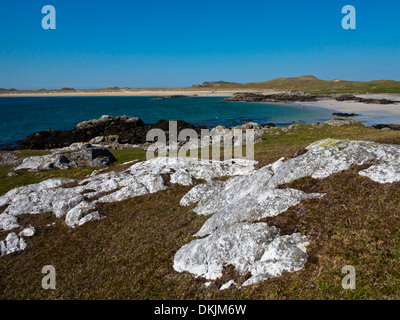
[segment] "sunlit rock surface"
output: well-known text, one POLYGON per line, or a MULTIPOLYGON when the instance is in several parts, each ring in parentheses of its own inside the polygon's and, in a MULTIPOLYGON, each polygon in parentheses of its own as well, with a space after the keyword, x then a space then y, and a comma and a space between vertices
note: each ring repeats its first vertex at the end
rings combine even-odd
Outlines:
POLYGON ((10 230, 18 227, 17 217, 24 214, 38 214, 52 212, 59 218, 65 217, 66 224, 73 228, 91 220, 96 220, 100 218, 96 204, 100 202, 111 202, 120 201, 137 196, 155 192, 166 189, 169 185, 163 180, 167 175, 171 183, 175 183, 183 185, 192 185, 199 179, 209 180, 220 177, 248 173, 254 169, 254 162, 249 160, 219 161, 214 162, 185 159, 154 158, 150 160, 136 163, 126 170, 121 172, 111 172, 95 175, 80 181, 72 179, 50 179, 39 183, 13 189, 0 198, 0 206, 6 206, 4 210, 0 215, 0 229, 5 230, 10 230), (96 200, 90 200, 96 196, 96 200))
POLYGON ((301 155, 287 160, 282 158, 274 163, 246 175, 231 178, 224 182, 215 181, 195 186, 182 198, 180 204, 184 206, 197 203, 194 213, 211 216, 194 236, 203 238, 194 240, 180 249, 174 258, 174 269, 180 272, 186 271, 208 279, 215 279, 221 276, 223 264, 232 264, 241 273, 251 272, 252 276, 243 285, 255 283, 280 274, 282 270, 293 271, 300 270, 306 261, 306 238, 298 234, 280 237, 276 234, 280 231, 255 222, 267 217, 275 216, 306 199, 319 199, 323 194, 314 193, 308 194, 299 190, 289 189, 277 189, 281 185, 286 184, 307 176, 318 179, 327 177, 334 173, 349 169, 353 165, 371 165, 358 173, 380 183, 400 182, 400 146, 380 144, 372 142, 325 139, 314 143, 307 147, 301 155), (248 222, 254 222, 249 226, 248 222))
POLYGON ((243 274, 248 272, 252 275, 243 285, 251 284, 272 277, 278 276, 284 271, 293 272, 301 269, 304 265, 307 259, 307 255, 301 246, 307 243, 307 239, 299 234, 295 234, 288 236, 279 236, 279 230, 275 227, 270 227, 264 223, 237 223, 231 226, 217 230, 207 237, 195 240, 184 246, 176 253, 174 260, 174 269, 180 272, 187 271, 197 276, 201 276, 210 280, 214 280, 222 276, 222 270, 224 265, 233 265, 237 271, 243 274))

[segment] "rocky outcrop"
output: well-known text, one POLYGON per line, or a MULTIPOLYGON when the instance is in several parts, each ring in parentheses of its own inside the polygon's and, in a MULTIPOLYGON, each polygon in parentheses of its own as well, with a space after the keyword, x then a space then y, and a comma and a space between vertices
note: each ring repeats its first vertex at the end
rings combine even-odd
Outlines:
POLYGON ((387 99, 380 99, 364 98, 349 94, 345 94, 337 97, 336 98, 337 101, 351 101, 368 104, 383 104, 387 105, 388 104, 393 104, 397 102, 387 99))
POLYGON ((332 126, 338 126, 336 127, 347 125, 357 124, 361 124, 361 122, 355 120, 345 119, 332 119, 325 122, 324 123, 329 125, 332 126))
POLYGON ((126 170, 121 172, 110 172, 92 176, 80 181, 72 179, 50 179, 39 183, 13 189, 4 195, 0 197, 0 207, 6 207, 0 215, 0 229, 5 230, 11 230, 18 227, 18 217, 25 214, 39 214, 51 212, 58 218, 65 218, 66 224, 72 227, 81 225, 91 220, 96 220, 101 217, 97 207, 99 202, 115 202, 141 195, 155 192, 166 189, 171 182, 183 185, 193 185, 198 178, 208 181, 215 178, 245 174, 252 171, 254 167, 254 161, 237 159, 233 161, 200 161, 187 159, 167 158, 155 158, 150 160, 136 163, 126 170))
POLYGON ((34 156, 25 158, 22 163, 13 170, 20 170, 24 169, 32 172, 36 172, 42 170, 49 170, 57 168, 58 169, 66 170, 72 167, 95 166, 106 166, 117 160, 108 149, 98 148, 88 148, 77 152, 65 153, 58 153, 54 151, 52 155, 34 156))
POLYGON ((374 128, 382 130, 382 129, 393 130, 400 130, 400 124, 378 124, 373 126, 374 128))
POLYGON ((200 215, 211 215, 195 236, 202 238, 193 241, 179 249, 174 258, 174 269, 180 272, 186 271, 208 279, 215 279, 221 276, 224 264, 231 264, 241 273, 251 272, 251 277, 243 284, 245 285, 261 281, 278 275, 283 271, 297 271, 306 263, 306 238, 298 234, 278 237, 279 230, 257 222, 266 217, 275 216, 306 199, 318 199, 324 194, 313 193, 309 194, 289 188, 279 189, 280 185, 286 184, 307 176, 317 179, 327 177, 334 173, 349 169, 353 165, 369 165, 369 167, 359 171, 359 174, 380 183, 389 183, 400 180, 400 146, 360 141, 346 141, 327 139, 310 144, 302 154, 290 159, 280 159, 274 163, 245 175, 231 178, 226 181, 214 181, 195 186, 182 198, 180 203, 184 207, 197 202, 197 206, 193 211, 200 215))
POLYGON ((16 156, 19 154, 19 151, 14 151, 10 152, 1 152, 0 155, 0 166, 9 166, 16 165, 22 162, 22 159, 20 159, 16 156))
POLYGON ((222 276, 222 270, 224 265, 233 265, 238 272, 242 274, 251 273, 251 277, 243 284, 244 286, 258 282, 267 278, 274 277, 281 275, 283 271, 291 272, 300 270, 304 265, 307 259, 307 255, 304 248, 307 243, 307 239, 299 234, 295 234, 288 236, 279 236, 279 230, 275 227, 270 227, 264 223, 238 223, 231 226, 219 229, 206 238, 195 240, 184 246, 176 253, 174 260, 174 269, 179 272, 187 271, 197 276, 201 276, 210 280, 214 280, 222 276))
POLYGON ((235 93, 232 97, 224 99, 227 101, 235 101, 258 102, 314 102, 319 100, 321 96, 307 94, 303 93, 287 93, 271 94, 267 95, 255 93, 235 93))
MULTIPOLYGON (((107 137, 112 136, 118 136, 116 143, 123 144, 132 144, 134 145, 146 143, 146 136, 148 131, 152 129, 163 129, 166 133, 169 129, 169 123, 165 120, 161 120, 154 124, 146 124, 140 119, 136 117, 122 116, 115 117, 104 115, 98 119, 95 119, 79 123, 73 130, 65 131, 57 131, 51 130, 35 133, 28 136, 24 139, 16 142, 20 149, 50 149, 67 147, 76 142, 87 142, 97 137, 103 136, 107 137)), ((200 132, 201 127, 197 128, 189 123, 179 120, 177 122, 179 131, 187 128, 196 129, 200 132)))
POLYGON ((338 101, 352 101, 369 104, 392 104, 397 102, 386 99, 378 99, 364 98, 356 96, 350 94, 334 95, 331 96, 327 95, 321 95, 309 94, 302 92, 292 92, 287 92, 267 95, 256 93, 235 93, 232 97, 224 99, 227 101, 235 101, 258 102, 313 102, 331 97, 335 98, 338 101))
POLYGON ((24 250, 26 249, 27 245, 25 241, 22 236, 18 236, 16 233, 12 232, 7 235, 6 239, 0 242, 0 256, 1 256, 24 250))
POLYGON ((28 237, 32 237, 35 233, 35 228, 31 227, 26 227, 28 228, 23 229, 18 235, 14 232, 8 234, 6 238, 2 241, 0 241, 0 256, 1 256, 24 250, 27 248, 27 245, 24 239, 24 238, 28 237))

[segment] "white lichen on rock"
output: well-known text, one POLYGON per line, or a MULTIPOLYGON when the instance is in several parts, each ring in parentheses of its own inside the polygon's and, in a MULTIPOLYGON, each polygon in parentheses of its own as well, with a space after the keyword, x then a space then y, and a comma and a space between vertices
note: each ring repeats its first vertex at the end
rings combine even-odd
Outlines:
POLYGON ((288 236, 279 236, 279 230, 275 227, 270 227, 264 223, 237 223, 233 225, 219 229, 206 237, 195 240, 183 246, 176 254, 174 258, 174 269, 179 272, 187 271, 197 276, 200 276, 210 280, 214 280, 222 276, 222 270, 224 265, 233 265, 238 272, 244 274, 250 271, 251 277, 243 284, 246 285, 280 275, 284 271, 293 272, 301 269, 304 265, 307 259, 307 254, 297 246, 307 241, 307 239, 299 234, 295 234, 288 236))
POLYGON ((214 178, 230 175, 243 174, 253 171, 255 162, 247 160, 223 161, 198 161, 186 159, 168 158, 157 158, 136 163, 126 170, 121 172, 109 172, 92 176, 80 181, 72 179, 51 179, 38 183, 13 189, 4 195, 0 197, 0 206, 7 206, 0 215, 0 230, 11 230, 18 227, 17 217, 24 214, 38 214, 53 212, 56 217, 60 218, 65 217, 66 224, 72 227, 80 225, 88 221, 101 219, 97 210, 96 202, 111 202, 120 201, 137 196, 163 190, 168 187, 163 178, 166 175, 170 176, 170 182, 185 185, 195 184, 196 179, 210 180, 214 178), (90 199, 95 197, 98 199, 91 201, 90 199))
MULTIPOLYGON (((255 283, 280 274, 281 270, 292 271, 300 270, 306 260, 306 247, 308 243, 305 238, 297 234, 279 237, 277 229, 273 240, 258 237, 258 233, 249 228, 248 222, 255 222, 267 217, 275 216, 306 199, 321 198, 323 194, 316 193, 308 194, 301 191, 288 188, 278 189, 280 185, 287 184, 304 177, 323 178, 348 169, 353 165, 366 165, 371 164, 369 168, 361 170, 359 174, 381 183, 400 181, 400 146, 361 141, 347 141, 327 139, 310 144, 302 155, 286 160, 282 158, 274 163, 246 175, 231 178, 224 182, 215 181, 195 186, 181 199, 180 205, 187 206, 194 203, 199 203, 193 211, 200 215, 212 215, 195 235, 203 238, 194 240, 180 249, 175 256, 174 267, 178 272, 186 271, 210 279, 215 279, 221 276, 223 264, 233 264, 239 273, 251 272, 252 276, 243 285, 255 283), (261 250, 263 254, 257 254, 261 250)), ((275 229, 270 229, 269 234, 273 234, 275 229)))
POLYGON ((0 256, 10 254, 14 252, 21 251, 26 249, 27 245, 22 236, 19 236, 15 233, 13 232, 8 234, 5 240, 1 241, 0 242, 0 256))

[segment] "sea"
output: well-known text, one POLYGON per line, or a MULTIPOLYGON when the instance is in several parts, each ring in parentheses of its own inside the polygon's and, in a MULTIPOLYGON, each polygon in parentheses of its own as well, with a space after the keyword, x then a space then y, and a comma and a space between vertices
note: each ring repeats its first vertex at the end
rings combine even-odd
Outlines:
POLYGON ((224 97, 186 97, 158 100, 152 100, 156 97, 136 96, 113 96, 53 97, 0 97, 0 145, 12 144, 32 133, 51 129, 56 130, 71 130, 80 122, 101 117, 103 115, 120 116, 124 115, 138 117, 147 123, 153 123, 159 120, 183 120, 198 126, 205 126, 210 128, 220 125, 231 127, 249 122, 256 122, 260 124, 273 123, 278 126, 283 126, 298 123, 308 124, 326 121, 333 118, 332 114, 336 110, 307 105, 245 102, 224 101, 224 97))

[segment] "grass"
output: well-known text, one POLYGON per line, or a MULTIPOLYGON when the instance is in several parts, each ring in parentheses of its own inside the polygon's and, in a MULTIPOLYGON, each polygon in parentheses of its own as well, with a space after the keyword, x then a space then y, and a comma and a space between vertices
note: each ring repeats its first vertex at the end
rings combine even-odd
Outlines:
MULTIPOLYGON (((400 270, 398 263, 400 256, 400 198, 398 194, 400 183, 379 184, 357 174, 361 168, 353 166, 350 170, 319 180, 304 178, 294 182, 288 186, 309 192, 323 192, 327 194, 324 198, 304 201, 276 217, 265 219, 268 224, 279 226, 283 235, 298 231, 310 238, 307 264, 301 271, 287 274, 240 290, 234 287, 221 292, 217 289, 229 275, 242 280, 231 268, 227 267, 223 278, 205 289, 203 279, 196 279, 189 274, 176 273, 172 268, 174 254, 182 245, 189 242, 207 218, 195 215, 190 208, 179 206, 179 200, 192 188, 175 185, 164 191, 102 206, 101 213, 107 218, 89 223, 75 229, 69 229, 61 219, 56 219, 52 214, 24 216, 20 222, 22 226, 33 224, 38 230, 34 237, 27 240, 29 246, 25 251, 0 258, 0 299, 342 299, 400 299, 400 270), (42 267, 51 263, 57 271, 57 290, 45 290, 41 289, 42 267), (344 265, 353 265, 356 270, 357 290, 344 290, 341 286, 342 275, 341 270, 344 265), (52 227, 45 226, 54 222, 52 227)), ((255 146, 255 157, 263 166, 284 156, 291 156, 312 142, 325 138, 357 139, 400 144, 400 132, 378 130, 357 125, 339 127, 301 125, 285 134, 281 129, 271 129, 282 133, 278 135, 264 135, 265 140, 255 146)), ((127 150, 113 151, 119 161, 132 160, 142 154, 127 150)))
MULTIPOLYGON (((329 81, 319 79, 313 76, 308 75, 304 76, 289 78, 279 78, 263 82, 242 83, 244 84, 236 83, 223 84, 204 87, 201 88, 211 90, 285 90, 300 91, 317 94, 351 93, 360 93, 364 92, 377 93, 400 93, 400 82, 391 80, 365 81, 329 81)), ((199 88, 197 85, 192 88, 199 88)))
MULTIPOLYGON (((95 170, 103 169, 101 167, 84 167, 72 168, 68 170, 54 170, 35 172, 29 172, 25 170, 18 170, 17 175, 9 177, 7 174, 12 171, 13 166, 0 166, 0 195, 4 194, 13 188, 35 183, 38 183, 44 180, 58 177, 74 179, 81 179, 90 174, 95 170)), ((117 150, 110 150, 113 154, 117 161, 112 164, 113 165, 106 169, 109 171, 114 170, 118 170, 120 165, 126 162, 145 158, 146 152, 138 148, 124 148, 117 150)), ((43 150, 22 150, 17 156, 20 158, 31 156, 35 156, 48 154, 50 152, 43 150)))

